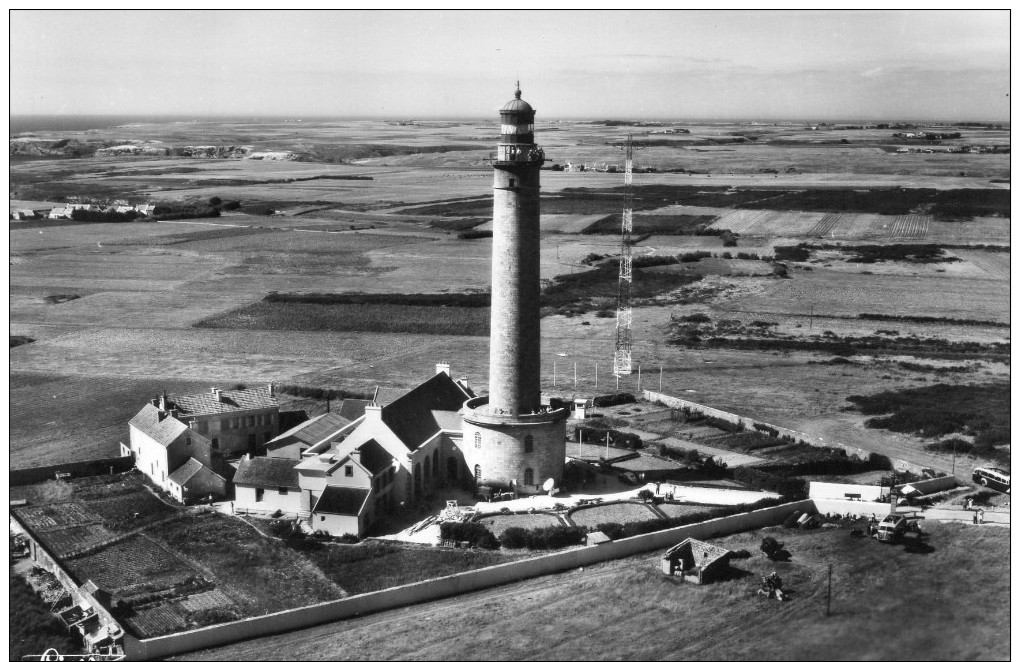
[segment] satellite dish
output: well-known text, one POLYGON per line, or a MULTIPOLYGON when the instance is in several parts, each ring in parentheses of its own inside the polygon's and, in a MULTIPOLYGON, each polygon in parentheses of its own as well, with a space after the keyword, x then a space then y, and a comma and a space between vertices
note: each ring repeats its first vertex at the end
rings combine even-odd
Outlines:
POLYGON ((555 485, 554 479, 550 476, 543 484, 543 490, 548 491, 552 489, 555 485))

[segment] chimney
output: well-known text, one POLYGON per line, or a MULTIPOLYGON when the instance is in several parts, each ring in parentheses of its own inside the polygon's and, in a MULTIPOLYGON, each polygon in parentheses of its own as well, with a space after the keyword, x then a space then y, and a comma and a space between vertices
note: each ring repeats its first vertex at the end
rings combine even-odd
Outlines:
POLYGON ((273 382, 270 382, 268 386, 269 396, 271 397, 275 397, 275 386, 273 382))
POLYGON ((211 390, 213 395, 216 402, 223 402, 223 396, 222 391, 218 388, 213 387, 211 390))
POLYGON ((159 407, 159 400, 158 398, 154 398, 152 399, 151 400, 151 404, 156 407, 159 407))
POLYGON ((168 415, 164 410, 160 409, 157 413, 157 420, 158 422, 162 422, 167 416, 168 415))
POLYGON ((367 405, 364 411, 365 421, 381 421, 381 413, 382 407, 373 403, 372 405, 367 405))
POLYGON ((451 376, 451 371, 450 364, 446 362, 436 363, 436 374, 445 373, 449 376, 451 376))
POLYGON ((162 394, 158 405, 161 410, 166 411, 168 410, 168 400, 167 395, 165 389, 162 394))

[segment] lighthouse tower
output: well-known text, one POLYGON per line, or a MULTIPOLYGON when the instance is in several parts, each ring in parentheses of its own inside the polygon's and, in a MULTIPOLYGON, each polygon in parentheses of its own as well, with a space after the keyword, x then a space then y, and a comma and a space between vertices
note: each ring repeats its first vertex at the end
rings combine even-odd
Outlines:
POLYGON ((565 457, 565 409, 542 408, 540 394, 540 245, 539 219, 540 170, 545 154, 534 142, 534 108, 521 98, 519 84, 514 97, 501 110, 501 134, 494 163, 494 184, 489 396, 468 400, 463 411, 463 446, 465 459, 478 484, 510 486, 524 493, 539 491, 549 478, 561 481, 565 457))

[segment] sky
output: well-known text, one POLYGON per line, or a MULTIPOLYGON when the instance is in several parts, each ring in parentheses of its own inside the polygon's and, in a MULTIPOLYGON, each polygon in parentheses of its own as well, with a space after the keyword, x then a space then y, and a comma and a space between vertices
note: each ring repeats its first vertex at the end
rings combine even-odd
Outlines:
POLYGON ((432 118, 489 117, 513 94, 516 79, 541 119, 889 119, 1009 121, 1009 11, 785 11, 763 10, 687 11, 552 11, 503 9, 490 11, 129 11, 11 10, 10 15, 10 114, 241 115, 432 118))

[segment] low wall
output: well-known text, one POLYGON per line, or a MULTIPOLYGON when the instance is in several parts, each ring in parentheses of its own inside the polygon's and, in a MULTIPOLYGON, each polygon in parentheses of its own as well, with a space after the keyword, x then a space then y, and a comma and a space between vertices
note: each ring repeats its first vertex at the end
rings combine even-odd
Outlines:
POLYGON ((407 605, 428 601, 637 554, 674 545, 689 537, 703 539, 780 523, 793 511, 816 512, 811 501, 801 501, 772 507, 652 533, 594 546, 564 551, 347 598, 171 635, 142 640, 125 637, 125 650, 130 659, 163 658, 188 651, 338 620, 407 605))
POLYGON ((841 483, 834 483, 811 481, 809 485, 809 499, 850 499, 845 495, 852 494, 860 495, 856 500, 874 502, 890 493, 890 488, 873 485, 861 485, 841 483))
POLYGON ((136 465, 133 457, 127 456, 54 465, 13 470, 9 472, 10 485, 26 485, 54 479, 57 473, 68 473, 75 478, 103 474, 118 473, 128 471, 136 465))
POLYGON ((860 501, 852 501, 840 498, 841 499, 814 499, 814 503, 818 513, 828 513, 846 516, 852 515, 869 517, 873 515, 880 520, 890 513, 891 506, 888 502, 860 501))
MULTIPOLYGON (((931 508, 923 511, 923 515, 925 519, 944 521, 958 521, 972 523, 976 513, 976 509, 970 511, 939 508, 931 508)), ((984 510, 984 522, 989 523, 1006 524, 1010 524, 1010 511, 984 510)))
POLYGON ((871 457, 872 452, 860 448, 848 446, 840 443, 833 444, 825 443, 819 438, 814 437, 802 432, 717 409, 706 405, 649 390, 643 390, 643 398, 648 401, 658 403, 674 409, 680 409, 686 407, 705 415, 725 420, 734 423, 742 423, 747 431, 754 431, 756 423, 770 426, 779 432, 780 436, 786 435, 797 441, 820 447, 838 447, 844 449, 848 455, 853 455, 866 460, 871 457))

